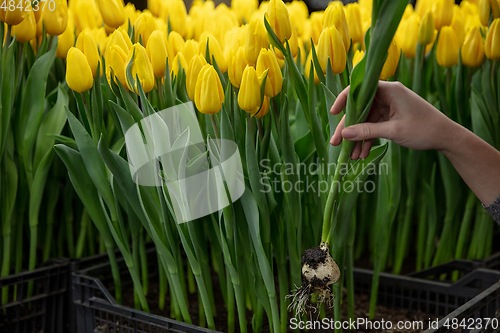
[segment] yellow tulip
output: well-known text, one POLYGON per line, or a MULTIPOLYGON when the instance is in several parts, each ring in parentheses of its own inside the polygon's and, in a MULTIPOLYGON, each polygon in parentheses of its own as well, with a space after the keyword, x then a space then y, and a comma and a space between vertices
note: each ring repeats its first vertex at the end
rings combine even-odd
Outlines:
POLYGON ((165 76, 166 67, 168 55, 167 47, 165 42, 165 38, 160 30, 155 30, 151 35, 148 41, 146 49, 147 54, 152 64, 155 77, 162 78, 165 76))
MULTIPOLYGON (((237 51, 240 46, 244 46, 246 37, 246 28, 240 27, 234 27, 229 31, 225 34, 224 41, 224 55, 227 62, 229 63, 230 59, 229 58, 229 53, 232 49, 233 54, 237 51), (240 37, 241 34, 241 39, 240 37)), ((248 25, 244 26, 247 27, 248 25)))
POLYGON ((353 69, 364 57, 365 52, 361 50, 356 50, 356 51, 353 57, 353 69))
POLYGON ((239 47, 235 53, 230 49, 228 65, 228 74, 231 84, 239 89, 241 83, 243 72, 247 65, 249 64, 246 58, 245 53, 244 47, 239 47))
POLYGON ((159 17, 161 14, 162 4, 162 0, 147 0, 147 7, 151 12, 154 16, 159 17))
POLYGON ((436 55, 437 61, 440 66, 447 67, 451 67, 458 64, 459 56, 459 46, 457 37, 455 32, 450 26, 446 26, 441 29, 437 46, 436 55))
POLYGON ((238 104, 242 110, 246 111, 252 115, 256 113, 259 109, 262 104, 259 79, 256 71, 253 67, 247 66, 243 73, 242 80, 240 88, 238 95, 238 104))
POLYGON ((102 25, 102 18, 95 2, 93 1, 78 1, 72 10, 77 28, 77 34, 86 29, 96 29, 102 25))
POLYGON ((98 4, 104 23, 108 26, 112 28, 116 28, 124 24, 126 17, 125 18, 124 4, 123 0, 97 0, 98 4))
POLYGON ((474 68, 475 67, 479 67, 484 62, 485 54, 485 49, 484 42, 478 27, 475 27, 469 31, 466 37, 463 45, 461 49, 461 53, 462 61, 466 66, 474 68))
POLYGON ((305 42, 309 44, 310 40, 311 37, 315 46, 319 41, 319 37, 321 34, 323 30, 323 25, 322 21, 324 16, 323 12, 313 12, 310 17, 309 20, 309 27, 310 35, 306 40, 305 38, 305 42))
POLYGON ((328 6, 323 17, 323 27, 324 29, 335 26, 342 38, 344 45, 345 51, 349 51, 351 43, 351 39, 347 22, 343 7, 339 4, 334 2, 328 6))
POLYGON ((496 18, 492 23, 489 28, 486 39, 485 46, 485 53, 488 58, 495 61, 500 60, 500 18, 496 18))
POLYGON ((176 56, 178 52, 183 52, 184 50, 185 42, 182 36, 178 33, 172 30, 168 36, 168 42, 170 45, 172 52, 172 56, 176 56))
POLYGON ((454 12, 452 21, 451 26, 454 30, 457 36, 457 39, 460 47, 462 45, 465 39, 466 32, 465 27, 465 19, 461 11, 459 6, 455 5, 453 11, 454 12))
POLYGON ((450 25, 453 17, 453 11, 452 9, 454 5, 454 0, 435 0, 432 8, 434 17, 435 27, 437 30, 441 30, 442 27, 450 25))
POLYGON ((186 76, 186 89, 189 97, 193 102, 195 98, 195 94, 197 79, 199 74, 201 70, 207 63, 205 59, 202 55, 199 54, 194 56, 191 60, 187 69, 186 76))
POLYGON ((69 13, 68 18, 68 23, 66 29, 62 34, 58 36, 58 43, 56 52, 56 56, 60 58, 66 58, 68 53, 69 49, 75 45, 75 27, 74 20, 71 14, 71 10, 68 8, 69 13))
POLYGON ((428 10, 423 17, 420 23, 418 35, 418 41, 419 41, 421 45, 425 46, 431 43, 433 39, 434 35, 435 26, 434 25, 434 20, 432 11, 428 10))
POLYGON ((214 114, 220 112, 224 98, 224 93, 220 79, 216 71, 213 66, 206 64, 200 71, 197 79, 195 91, 195 105, 200 112, 204 114, 214 114))
POLYGON ((292 32, 292 26, 290 21, 290 17, 287 9, 285 5, 282 0, 270 0, 270 1, 267 7, 266 17, 268 21, 270 26, 282 44, 286 39, 290 39, 292 32))
POLYGON ((128 31, 129 26, 129 22, 132 26, 139 16, 140 16, 141 12, 136 10, 135 6, 131 3, 130 2, 125 5, 124 9, 125 17, 126 18, 124 23, 121 27, 127 31, 128 31))
POLYGON ((66 81, 69 87, 73 90, 79 93, 82 93, 92 88, 93 84, 93 77, 91 68, 87 61, 86 57, 78 48, 72 47, 68 52, 67 60, 66 77, 66 81))
POLYGON ((479 0, 479 15, 481 23, 484 27, 489 25, 490 16, 491 12, 491 7, 490 0, 479 0))
POLYGON ((407 19, 414 14, 415 14, 414 8, 413 8, 412 4, 408 4, 405 9, 402 19, 405 20, 407 19))
POLYGON ((188 66, 188 65, 184 56, 182 52, 179 52, 174 58, 172 62, 172 65, 171 72, 173 75, 173 77, 177 77, 182 70, 186 70, 188 66))
POLYGON ((188 34, 187 23, 187 13, 185 5, 183 0, 169 0, 164 2, 163 8, 161 14, 162 17, 165 21, 170 23, 170 27, 172 31, 176 31, 184 38, 186 38, 188 34))
POLYGON ((231 3, 231 7, 236 14, 240 23, 245 23, 250 21, 252 13, 257 10, 259 4, 258 0, 232 0, 231 3))
POLYGON ((98 29, 89 30, 89 31, 92 35, 100 53, 104 55, 105 48, 107 44, 109 39, 108 38, 104 27, 102 27, 98 29))
POLYGON ((28 11, 27 15, 23 21, 19 24, 12 27, 11 34, 14 38, 15 35, 17 40, 22 43, 25 43, 30 41, 36 37, 36 24, 35 17, 33 11, 28 11))
POLYGON ((264 97, 261 108, 260 109, 257 113, 253 115, 253 117, 259 119, 264 117, 269 113, 270 107, 270 98, 266 96, 264 96, 264 97))
POLYGON ((86 56, 88 64, 90 65, 92 72, 95 77, 98 64, 100 60, 100 57, 98 52, 97 45, 92 35, 88 30, 84 30, 78 37, 76 43, 76 47, 86 56))
POLYGON ((397 39, 397 44, 404 52, 406 57, 412 59, 415 57, 416 49, 417 48, 418 36, 415 32, 419 30, 420 22, 420 18, 417 14, 413 14, 408 18, 406 19, 402 25, 400 33, 400 38, 397 39))
POLYGON ((252 19, 246 30, 245 48, 245 52, 246 58, 251 65, 255 64, 262 48, 268 48, 268 39, 266 30, 263 23, 258 19, 252 19))
POLYGON ((0 20, 6 23, 6 24, 14 26, 20 24, 24 20, 27 15, 28 11, 25 11, 25 7, 17 7, 18 2, 12 1, 4 1, 0 9, 0 20), (12 6, 11 2, 15 2, 12 6))
POLYGON ((199 44, 197 41, 190 39, 185 42, 183 53, 188 64, 189 63, 190 63, 192 58, 197 55, 199 54, 199 44))
POLYGON ((127 84, 129 89, 135 91, 138 95, 137 77, 145 93, 150 92, 154 87, 155 82, 153 68, 151 63, 149 59, 145 48, 141 44, 137 43, 130 49, 125 65, 126 67, 132 61, 131 71, 132 77, 132 83, 127 78, 127 84))
POLYGON ((142 37, 142 44, 147 45, 148 40, 153 31, 156 30, 156 23, 154 17, 149 13, 142 13, 136 20, 134 24, 135 32, 135 41, 139 43, 139 37, 142 37))
POLYGON ((380 78, 382 80, 387 80, 394 75, 397 69, 399 62, 400 57, 400 53, 398 51, 398 47, 395 41, 393 41, 390 46, 388 52, 388 57, 383 67, 380 78))
POLYGON ((424 15, 428 12, 428 10, 432 9, 432 5, 434 0, 419 0, 416 2, 415 11, 423 20, 424 15))
POLYGON ((202 55, 206 55, 207 43, 209 48, 210 59, 215 58, 217 65, 222 73, 226 72, 228 66, 219 44, 216 38, 207 33, 200 43, 199 47, 199 51, 202 55))
POLYGON ((262 77, 267 70, 267 76, 265 88, 265 95, 269 97, 274 97, 280 93, 282 89, 283 79, 282 73, 276 56, 272 50, 262 49, 259 55, 256 66, 256 71, 259 77, 262 77))
POLYGON ((353 43, 362 42, 364 37, 362 22, 361 15, 361 11, 360 7, 358 3, 352 3, 345 6, 345 14, 348 26, 349 33, 353 43))
POLYGON ((317 56, 323 73, 326 73, 327 67, 329 61, 334 74, 338 74, 343 72, 345 68, 346 64, 346 50, 345 50, 341 35, 334 25, 330 27, 325 29, 321 34, 317 48, 317 56))
POLYGON ((318 84, 320 81, 317 75, 317 73, 314 69, 315 68, 312 56, 312 51, 310 51, 305 64, 305 71, 304 73, 307 80, 311 79, 310 78, 310 72, 312 66, 314 74, 314 83, 318 84))
POLYGON ((122 27, 120 27, 112 33, 109 37, 109 46, 116 45, 120 47, 127 55, 132 45, 131 41, 128 35, 124 30, 122 27))
POLYGON ((286 3, 287 8, 290 16, 291 21, 291 25, 297 30, 297 33, 300 37, 304 33, 305 25, 309 16, 309 12, 306 4, 302 1, 294 0, 294 1, 286 3))
POLYGON ((109 83, 111 84, 112 75, 112 71, 116 78, 113 78, 116 83, 116 79, 129 91, 126 78, 126 72, 127 60, 128 56, 122 48, 117 45, 110 45, 106 55, 106 75, 109 83))

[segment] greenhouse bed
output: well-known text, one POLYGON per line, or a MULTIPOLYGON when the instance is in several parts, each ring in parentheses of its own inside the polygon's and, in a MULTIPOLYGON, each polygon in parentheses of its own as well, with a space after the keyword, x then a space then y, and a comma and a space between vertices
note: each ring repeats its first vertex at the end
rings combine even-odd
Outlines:
POLYGON ((29 272, 25 272, 0 278, 0 290, 5 289, 8 293, 8 298, 6 303, 0 306, 0 332, 4 333, 37 333, 42 332, 61 333, 66 332, 64 318, 66 293, 69 285, 68 276, 68 267, 69 261, 66 259, 52 259, 44 264, 44 266, 29 272), (33 293, 28 297, 28 290, 31 283, 33 284, 33 293))
MULTIPOLYGON (((478 261, 457 260, 407 276, 400 276, 384 273, 380 274, 378 304, 394 308, 402 308, 412 311, 421 311, 431 316, 442 318, 437 329, 430 329, 425 332, 449 332, 444 325, 446 319, 483 318, 496 318, 500 303, 500 272, 483 268, 478 261), (449 276, 454 272, 459 272, 460 279, 456 282, 439 279, 445 274, 449 276)), ((117 304, 106 285, 112 285, 109 264, 103 263, 94 267, 74 273, 72 277, 73 287, 73 300, 76 311, 77 333, 96 332, 128 332, 132 333, 155 332, 215 332, 208 329, 186 324, 166 318, 136 310, 117 304)), ((354 280, 356 293, 370 294, 373 274, 372 270, 354 269, 354 280)), ((119 264, 123 274, 127 274, 123 260, 119 259, 119 264)), ((151 264, 157 260, 150 260, 151 264)))

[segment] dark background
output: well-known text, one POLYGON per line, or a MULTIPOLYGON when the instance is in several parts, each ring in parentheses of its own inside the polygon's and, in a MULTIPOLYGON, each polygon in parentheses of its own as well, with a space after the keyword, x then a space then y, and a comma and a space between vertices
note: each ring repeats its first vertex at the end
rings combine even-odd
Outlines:
MULTIPOLYGON (((331 0, 305 0, 306 3, 311 11, 325 9, 331 0)), ((147 6, 147 0, 133 0, 131 1, 126 1, 133 3, 137 9, 144 10, 147 6)), ((213 0, 216 6, 221 3, 225 3, 229 6, 232 0, 213 0)), ((185 0, 186 7, 189 11, 191 0, 185 0)), ((343 0, 344 3, 356 2, 356 0, 343 0)), ((461 2, 461 0, 454 0, 457 4, 461 2)), ((417 0, 411 0, 411 3, 414 4, 417 0)))

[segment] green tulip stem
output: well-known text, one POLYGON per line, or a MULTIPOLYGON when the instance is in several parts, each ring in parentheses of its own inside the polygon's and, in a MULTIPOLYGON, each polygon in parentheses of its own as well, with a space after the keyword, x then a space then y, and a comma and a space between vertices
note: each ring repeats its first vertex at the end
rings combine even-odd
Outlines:
POLYGON ((7 30, 4 46, 6 50, 8 48, 11 41, 11 31, 12 27, 9 23, 7 26, 7 30))
POLYGON ((98 136, 97 138, 94 127, 94 122, 92 116, 90 112, 89 106, 84 93, 80 93, 84 107, 87 118, 89 122, 89 126, 91 131, 91 135, 97 145, 98 136))
POLYGON ((220 134, 215 118, 214 114, 211 114, 210 117, 213 128, 216 138, 216 139, 220 139, 220 134))
POLYGON ((260 141, 262 141, 264 137, 264 128, 263 126, 262 119, 260 118, 257 119, 257 124, 258 128, 260 141))

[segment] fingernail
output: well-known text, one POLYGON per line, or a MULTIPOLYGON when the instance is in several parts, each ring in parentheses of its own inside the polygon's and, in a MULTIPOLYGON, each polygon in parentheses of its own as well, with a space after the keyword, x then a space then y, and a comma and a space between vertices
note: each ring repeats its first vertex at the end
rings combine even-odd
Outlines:
POLYGON ((347 128, 343 130, 342 133, 343 138, 347 139, 348 140, 356 138, 358 135, 357 131, 355 129, 349 128, 347 128))

